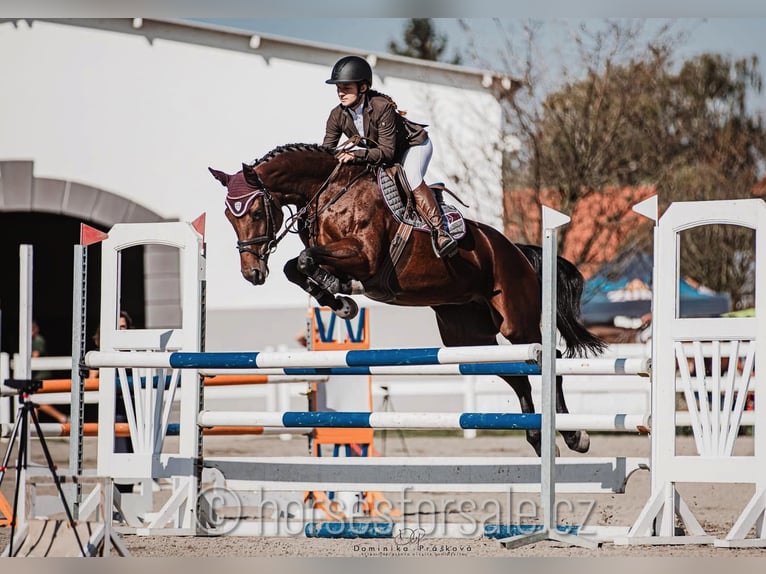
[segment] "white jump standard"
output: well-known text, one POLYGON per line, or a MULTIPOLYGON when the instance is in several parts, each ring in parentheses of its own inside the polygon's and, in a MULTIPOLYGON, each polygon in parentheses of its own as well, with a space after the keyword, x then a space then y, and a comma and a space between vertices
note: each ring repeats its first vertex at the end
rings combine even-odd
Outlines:
MULTIPOLYGON (((657 287, 652 356, 656 368, 652 370, 653 400, 651 416, 611 415, 601 418, 554 414, 553 377, 563 374, 646 374, 650 367, 645 359, 555 359, 555 282, 543 281, 543 344, 458 348, 393 349, 374 351, 275 353, 203 353, 204 259, 201 237, 187 224, 165 223, 142 227, 116 225, 104 247, 102 293, 102 351, 83 356, 83 364, 101 369, 100 405, 114 405, 116 380, 125 385, 122 395, 130 397, 129 376, 171 378, 170 386, 134 387, 135 396, 127 416, 136 453, 114 453, 110 437, 99 437, 99 473, 117 480, 171 478, 175 489, 160 511, 147 513, 134 530, 142 534, 193 534, 201 531, 210 511, 199 498, 201 479, 250 495, 263 487, 279 491, 381 489, 405 486, 424 491, 507 492, 540 492, 545 520, 539 532, 502 541, 511 546, 549 538, 582 545, 591 542, 561 532, 552 513, 556 492, 621 492, 630 473, 647 465, 641 459, 555 458, 554 429, 581 428, 643 431, 652 427, 652 497, 631 530, 625 527, 621 538, 630 543, 714 541, 702 529, 675 489, 676 481, 753 482, 757 492, 721 545, 766 545, 764 526, 766 447, 761 431, 755 430, 755 454, 751 457, 732 456, 730 448, 740 424, 748 418, 765 430, 766 401, 755 400, 756 412, 742 413, 747 392, 763 393, 763 377, 752 376, 766 342, 766 322, 753 319, 678 319, 678 310, 671 303, 678 280, 677 232, 708 223, 739 224, 766 230, 766 206, 759 200, 672 205, 656 227, 654 283, 657 287), (537 371, 543 376, 543 404, 539 414, 487 413, 367 413, 215 412, 202 409, 200 371, 214 369, 243 372, 306 375, 421 373, 488 373, 494 369, 537 371), (203 427, 230 424, 278 429, 355 425, 379 428, 542 428, 544 455, 539 459, 428 458, 415 460, 396 457, 365 459, 236 457, 202 459, 201 436, 203 427), (155 242, 177 246, 182 259, 184 324, 178 329, 123 331, 116 330, 119 249, 155 242), (684 371, 688 359, 697 361, 704 348, 711 347, 714 364, 726 352, 735 365, 740 358, 744 373, 719 373, 708 379, 684 371), (682 458, 675 453, 675 425, 688 416, 700 455, 682 458), (180 392, 179 448, 169 453, 164 440, 171 425, 169 405, 180 392), (681 516, 691 536, 671 537, 674 514, 681 516), (676 412, 676 392, 685 392, 690 412, 676 412), (714 409, 696 397, 705 397, 721 395, 723 408, 714 409), (492 467, 503 476, 491 481, 492 467), (675 387, 677 370, 682 381, 675 387)), ((569 219, 546 208, 543 212, 544 254, 554 254, 555 229, 569 219)), ((756 302, 765 308, 766 265, 757 265, 756 302)), ((766 233, 757 234, 757 264, 766 258, 766 233)), ((98 424, 113 427, 113 409, 105 408, 98 424)), ((546 277, 555 277, 555 256, 544 261, 546 277)), ((250 533, 252 525, 241 523, 234 534, 250 533)))

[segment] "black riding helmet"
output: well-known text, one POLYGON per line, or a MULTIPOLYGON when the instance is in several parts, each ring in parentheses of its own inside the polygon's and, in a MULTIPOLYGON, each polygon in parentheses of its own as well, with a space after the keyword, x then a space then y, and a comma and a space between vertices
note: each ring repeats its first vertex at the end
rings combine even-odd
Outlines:
POLYGON ((337 61, 332 70, 330 79, 326 80, 326 84, 353 83, 366 82, 370 87, 372 84, 372 68, 366 60, 358 56, 346 56, 337 61))

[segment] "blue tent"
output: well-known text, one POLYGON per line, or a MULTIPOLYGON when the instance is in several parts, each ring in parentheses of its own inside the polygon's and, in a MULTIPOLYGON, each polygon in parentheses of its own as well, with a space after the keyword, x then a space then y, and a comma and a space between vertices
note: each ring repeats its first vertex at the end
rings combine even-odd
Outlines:
MULTIPOLYGON (((582 299, 582 311, 583 319, 586 324, 612 324, 616 316, 639 318, 651 311, 652 256, 641 252, 633 252, 604 265, 597 273, 586 282, 582 299)), ((679 287, 681 317, 714 317, 730 311, 731 303, 729 294, 715 293, 705 288, 697 289, 682 278, 679 287)))

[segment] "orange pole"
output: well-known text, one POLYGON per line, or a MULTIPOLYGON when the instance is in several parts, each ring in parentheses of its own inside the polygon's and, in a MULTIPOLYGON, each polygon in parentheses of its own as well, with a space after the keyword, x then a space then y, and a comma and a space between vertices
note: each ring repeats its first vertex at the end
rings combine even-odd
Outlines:
MULTIPOLYGON (((46 393, 67 392, 71 390, 71 379, 50 379, 42 381, 42 387, 38 392, 46 393)), ((88 378, 84 380, 85 386, 85 391, 94 391, 99 389, 99 380, 96 378, 88 378)))
MULTIPOLYGON (((218 375, 203 378, 205 386, 223 386, 234 385, 257 384, 267 384, 269 381, 269 375, 218 375)), ((46 393, 67 392, 71 390, 71 379, 50 379, 42 381, 43 387, 37 392, 46 393)), ((99 378, 88 378, 84 380, 85 386, 85 391, 96 391, 99 387, 99 378)))
POLYGON ((259 435, 264 433, 264 427, 254 426, 234 426, 232 427, 213 427, 203 428, 203 434, 207 436, 217 436, 240 435, 259 435))
MULTIPOLYGON (((265 428, 261 426, 233 426, 231 427, 209 427, 203 429, 203 434, 207 436, 255 435, 263 434, 265 428)), ((130 437, 129 427, 128 423, 115 423, 115 437, 130 437)), ((83 436, 98 436, 98 423, 83 423, 83 436)), ((70 436, 71 432, 71 423, 62 423, 59 436, 70 436)))
POLYGON ((204 377, 203 381, 205 386, 241 385, 248 384, 267 384, 270 378, 266 375, 217 375, 210 377, 204 377))

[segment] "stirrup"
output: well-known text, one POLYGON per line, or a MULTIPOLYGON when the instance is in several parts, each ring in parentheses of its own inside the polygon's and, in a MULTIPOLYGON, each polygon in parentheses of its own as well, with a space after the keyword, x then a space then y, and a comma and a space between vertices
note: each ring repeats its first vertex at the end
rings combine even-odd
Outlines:
POLYGON ((457 241, 448 233, 444 233, 443 235, 437 234, 432 237, 432 241, 435 253, 436 253, 437 257, 445 259, 453 256, 457 253, 458 245, 457 241), (448 240, 439 247, 439 237, 445 237, 448 240))

